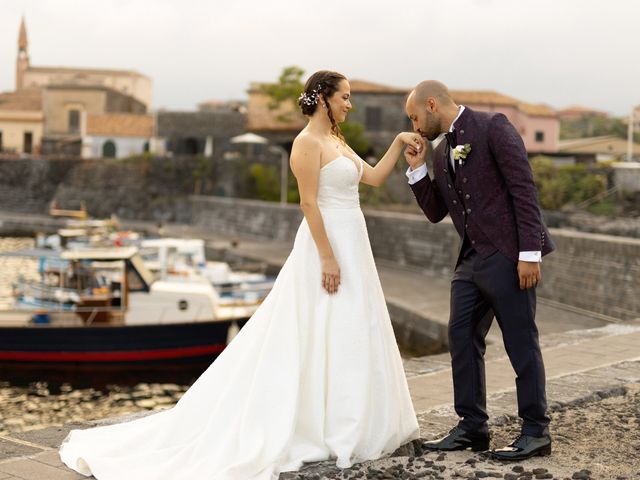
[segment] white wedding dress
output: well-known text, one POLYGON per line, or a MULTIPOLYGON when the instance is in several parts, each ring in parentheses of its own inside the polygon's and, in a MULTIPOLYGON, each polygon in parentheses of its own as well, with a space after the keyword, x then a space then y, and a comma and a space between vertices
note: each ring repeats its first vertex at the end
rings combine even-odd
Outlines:
POLYGON ((280 472, 297 470, 306 462, 336 459, 337 467, 346 468, 357 462, 386 456, 405 443, 421 436, 369 242, 364 218, 359 206, 358 187, 364 164, 341 155, 320 170, 318 201, 327 234, 342 273, 338 293, 329 296, 321 286, 321 262, 306 221, 301 222, 292 250, 267 298, 230 344, 172 408, 128 423, 71 431, 60 448, 60 457, 67 466, 87 476, 93 474, 98 480, 213 480, 276 479, 280 472))

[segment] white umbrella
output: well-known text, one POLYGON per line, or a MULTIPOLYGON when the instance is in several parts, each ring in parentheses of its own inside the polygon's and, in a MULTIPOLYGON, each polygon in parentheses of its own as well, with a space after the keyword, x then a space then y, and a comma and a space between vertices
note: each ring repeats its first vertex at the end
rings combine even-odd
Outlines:
POLYGON ((206 139, 204 150, 204 156, 207 157, 211 157, 213 153, 213 140, 212 136, 207 136, 206 139))
POLYGON ((265 144, 270 143, 268 139, 255 134, 250 132, 237 136, 230 138, 230 142, 235 144, 239 143, 250 144, 265 144))

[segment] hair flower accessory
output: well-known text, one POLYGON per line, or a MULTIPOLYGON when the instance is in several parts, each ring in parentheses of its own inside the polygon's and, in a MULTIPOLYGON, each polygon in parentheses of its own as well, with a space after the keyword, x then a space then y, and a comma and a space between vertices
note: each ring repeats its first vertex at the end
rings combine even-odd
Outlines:
POLYGON ((302 103, 307 106, 317 105, 320 96, 319 93, 322 89, 322 85, 318 84, 310 93, 304 92, 303 91, 298 100, 302 103))

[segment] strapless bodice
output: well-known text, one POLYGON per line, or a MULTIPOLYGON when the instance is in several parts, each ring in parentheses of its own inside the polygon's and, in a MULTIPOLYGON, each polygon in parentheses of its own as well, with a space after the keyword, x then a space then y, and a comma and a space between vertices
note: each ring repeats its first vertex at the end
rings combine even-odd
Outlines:
POLYGON ((357 157, 358 166, 353 160, 346 156, 340 155, 335 159, 323 166, 320 171, 318 194, 317 200, 319 208, 359 208, 359 192, 358 187, 364 169, 363 160, 357 157))

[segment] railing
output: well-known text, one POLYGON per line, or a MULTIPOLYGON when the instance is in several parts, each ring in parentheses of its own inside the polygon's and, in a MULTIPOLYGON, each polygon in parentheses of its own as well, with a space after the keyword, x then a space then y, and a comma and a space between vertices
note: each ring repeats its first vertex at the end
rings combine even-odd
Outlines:
POLYGON ((616 193, 620 190, 620 186, 615 186, 590 198, 585 200, 575 206, 579 209, 584 209, 602 200, 611 196, 616 193))

